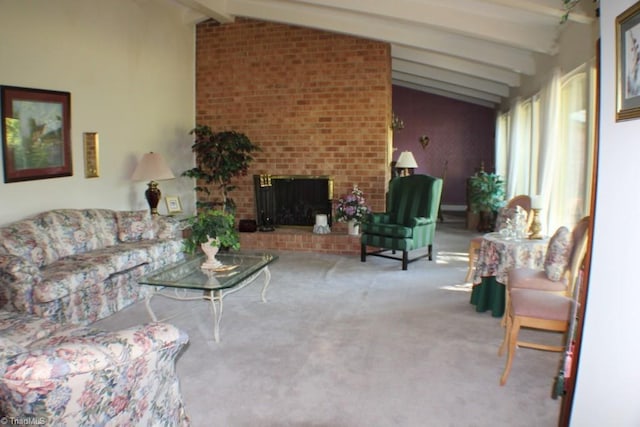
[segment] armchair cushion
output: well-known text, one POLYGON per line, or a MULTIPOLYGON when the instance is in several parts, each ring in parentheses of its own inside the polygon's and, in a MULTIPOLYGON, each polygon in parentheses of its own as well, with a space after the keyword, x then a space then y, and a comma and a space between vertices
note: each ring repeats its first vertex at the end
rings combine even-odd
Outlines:
POLYGON ((401 225, 395 224, 380 224, 382 223, 374 224, 370 223, 366 223, 362 225, 362 229, 363 233, 371 233, 375 234, 384 235, 388 237, 397 238, 409 238, 412 236, 413 230, 412 228, 401 225))

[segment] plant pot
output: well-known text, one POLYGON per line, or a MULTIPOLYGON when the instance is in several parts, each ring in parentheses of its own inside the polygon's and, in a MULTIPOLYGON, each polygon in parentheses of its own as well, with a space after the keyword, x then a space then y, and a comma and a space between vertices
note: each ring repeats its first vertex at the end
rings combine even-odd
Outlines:
POLYGON ((359 229, 359 224, 354 220, 351 220, 347 221, 348 230, 348 234, 351 235, 358 235, 360 234, 359 229))
POLYGON ((223 264, 215 258, 219 250, 219 246, 212 246, 211 243, 214 239, 209 238, 208 242, 201 244, 201 247, 207 258, 207 260, 202 264, 201 269, 214 269, 218 268, 223 264))
POLYGON ((477 228, 478 232, 490 232, 494 231, 497 213, 492 211, 479 211, 479 220, 477 228))

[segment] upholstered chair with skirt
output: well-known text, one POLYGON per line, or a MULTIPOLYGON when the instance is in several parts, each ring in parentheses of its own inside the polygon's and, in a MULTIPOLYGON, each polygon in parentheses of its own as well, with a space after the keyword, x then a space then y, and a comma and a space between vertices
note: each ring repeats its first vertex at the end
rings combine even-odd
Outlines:
POLYGON ((371 213, 361 227, 361 261, 366 262, 366 255, 373 255, 402 261, 402 269, 407 270, 408 263, 427 256, 429 260, 433 260, 433 242, 437 221, 437 216, 442 190, 442 178, 425 175, 417 174, 408 176, 395 178, 390 181, 385 213, 371 213), (409 252, 426 247, 428 252, 419 256, 409 259, 409 252), (395 256, 397 250, 403 253, 401 258, 395 256), (368 246, 378 248, 367 253, 368 246))

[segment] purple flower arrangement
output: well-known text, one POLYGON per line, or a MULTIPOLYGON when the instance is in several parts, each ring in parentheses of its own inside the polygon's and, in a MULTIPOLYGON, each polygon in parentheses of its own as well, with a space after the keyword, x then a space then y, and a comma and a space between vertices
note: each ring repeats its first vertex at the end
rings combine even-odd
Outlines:
POLYGON ((346 222, 353 219, 358 225, 364 221, 365 217, 371 210, 366 204, 363 192, 359 189, 357 185, 355 185, 350 193, 340 198, 337 203, 336 214, 336 220, 339 222, 346 222))

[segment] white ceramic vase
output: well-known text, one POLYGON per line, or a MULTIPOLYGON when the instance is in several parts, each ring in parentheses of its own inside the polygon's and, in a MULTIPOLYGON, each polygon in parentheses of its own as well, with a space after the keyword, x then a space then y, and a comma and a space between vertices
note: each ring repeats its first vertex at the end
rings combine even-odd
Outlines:
POLYGON ((201 268, 206 269, 214 269, 218 268, 223 264, 215 258, 219 250, 219 246, 217 244, 212 246, 212 242, 217 241, 217 239, 208 238, 210 239, 206 243, 202 243, 201 247, 207 258, 207 260, 202 264, 201 268))
POLYGON ((349 220, 347 221, 348 229, 348 234, 351 235, 359 235, 359 229, 360 225, 354 220, 349 220))

